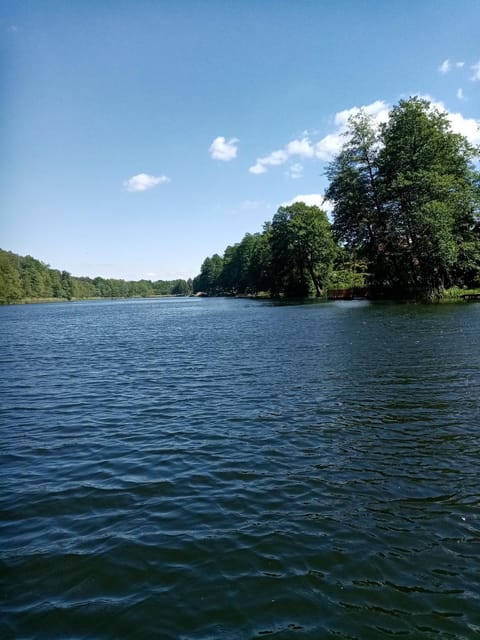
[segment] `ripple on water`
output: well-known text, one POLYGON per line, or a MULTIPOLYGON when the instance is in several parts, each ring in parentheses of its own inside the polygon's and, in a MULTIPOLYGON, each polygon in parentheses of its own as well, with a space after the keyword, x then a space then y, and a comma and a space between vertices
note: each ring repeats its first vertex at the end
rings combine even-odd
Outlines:
POLYGON ((480 398, 480 306, 449 306, 338 304, 281 307, 252 301, 178 299, 0 308, 0 320, 5 328, 0 360, 8 374, 1 380, 2 463, 0 473, 2 592, 0 635, 6 638, 264 638, 383 638, 396 635, 414 639, 440 638, 471 639, 480 633, 479 495, 480 398))

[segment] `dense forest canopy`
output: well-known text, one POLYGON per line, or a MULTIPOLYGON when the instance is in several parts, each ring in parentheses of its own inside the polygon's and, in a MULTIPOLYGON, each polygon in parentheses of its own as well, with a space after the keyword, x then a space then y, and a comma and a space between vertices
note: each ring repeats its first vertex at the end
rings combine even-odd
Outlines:
POLYGON ((68 272, 52 269, 47 265, 30 256, 23 257, 0 249, 0 303, 12 303, 28 300, 49 299, 70 300, 74 299, 136 297, 148 297, 158 295, 189 295, 192 291, 192 280, 186 281, 181 279, 170 281, 161 280, 154 282, 149 280, 129 281, 114 279, 79 277, 72 276, 68 272))
POLYGON ((217 253, 203 261, 200 274, 193 280, 193 292, 203 292, 209 295, 225 294, 229 295, 256 294, 263 292, 269 295, 290 297, 323 296, 328 287, 338 288, 364 285, 364 276, 360 271, 366 267, 362 262, 349 263, 347 254, 336 242, 326 213, 316 206, 308 206, 301 201, 285 207, 280 207, 271 222, 265 223, 263 233, 246 234, 240 243, 227 247, 222 258, 217 253))
POLYGON ((480 200, 480 178, 472 162, 479 152, 460 135, 452 132, 447 116, 434 108, 424 99, 412 98, 397 104, 390 113, 388 121, 377 131, 365 115, 361 114, 350 121, 349 137, 340 153, 328 169, 330 184, 325 195, 334 202, 334 233, 346 248, 367 259, 372 284, 378 287, 406 292, 421 291, 431 295, 440 294, 446 286, 478 283, 480 261, 479 226, 480 200))
POLYGON ((388 121, 379 127, 363 111, 351 118, 341 151, 328 167, 326 173, 330 181, 325 196, 333 205, 333 224, 319 208, 299 203, 280 208, 271 222, 265 223, 263 233, 247 234, 240 243, 227 247, 222 257, 216 254, 206 259, 193 283, 194 290, 209 293, 255 294, 261 291, 283 296, 322 295, 326 288, 352 287, 366 283, 373 292, 386 295, 440 298, 447 287, 480 287, 480 175, 474 163, 480 152, 462 136, 453 132, 446 114, 439 111, 426 100, 414 97, 400 102, 390 112, 388 121))

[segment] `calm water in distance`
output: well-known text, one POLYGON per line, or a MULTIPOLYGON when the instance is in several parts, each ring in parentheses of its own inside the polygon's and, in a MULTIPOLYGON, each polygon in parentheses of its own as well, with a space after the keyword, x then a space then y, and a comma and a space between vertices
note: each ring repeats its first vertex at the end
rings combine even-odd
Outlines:
POLYGON ((185 298, 0 307, 1 405, 0 637, 52 639, 288 639, 472 639, 480 636, 480 304, 402 305, 347 302, 283 306, 252 300, 185 298))

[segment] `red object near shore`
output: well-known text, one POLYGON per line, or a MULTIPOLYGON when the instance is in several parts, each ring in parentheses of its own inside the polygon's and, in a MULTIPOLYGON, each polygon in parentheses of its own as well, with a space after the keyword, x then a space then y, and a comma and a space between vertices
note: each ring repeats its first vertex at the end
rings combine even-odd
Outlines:
POLYGON ((367 298, 367 289, 362 287, 352 287, 354 288, 340 289, 334 289, 328 290, 327 295, 327 299, 332 300, 349 300, 367 298))

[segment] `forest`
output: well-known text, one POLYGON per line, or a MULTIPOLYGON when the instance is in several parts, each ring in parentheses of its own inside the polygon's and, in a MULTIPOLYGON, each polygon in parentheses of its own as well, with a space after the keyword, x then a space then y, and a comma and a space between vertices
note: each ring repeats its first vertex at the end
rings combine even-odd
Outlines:
POLYGON ((470 145, 465 137, 452 131, 447 115, 434 107, 425 99, 414 97, 401 101, 390 111, 388 121, 378 126, 363 111, 351 118, 341 151, 328 166, 326 173, 329 183, 324 197, 333 205, 332 223, 320 208, 307 206, 301 202, 280 208, 261 233, 246 234, 241 241, 225 249, 223 256, 215 254, 203 261, 200 273, 193 281, 193 290, 211 295, 244 294, 292 297, 325 295, 325 290, 366 286, 372 297, 441 299, 448 289, 480 288, 480 175, 477 169, 479 149, 470 145))
POLYGON ((192 280, 129 281, 114 279, 79 277, 54 269, 30 256, 23 257, 0 249, 0 303, 7 303, 51 299, 61 300, 192 294, 288 297, 325 296, 328 290, 364 287, 371 297, 441 299, 447 291, 480 288, 480 174, 478 170, 479 149, 471 145, 464 136, 453 132, 448 117, 425 99, 413 97, 394 105, 386 122, 378 125, 363 111, 350 118, 343 147, 326 169, 329 184, 324 196, 333 207, 331 219, 320 208, 299 202, 279 208, 272 220, 265 223, 262 232, 245 235, 241 241, 226 248, 222 256, 215 254, 204 259, 199 275, 192 280))
POLYGON ((11 303, 41 300, 65 300, 107 298, 147 297, 165 295, 189 295, 192 291, 192 280, 185 281, 181 279, 170 281, 161 280, 153 282, 149 280, 131 281, 115 279, 76 277, 67 272, 54 269, 29 255, 24 257, 0 249, 0 303, 11 303))

